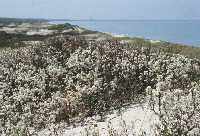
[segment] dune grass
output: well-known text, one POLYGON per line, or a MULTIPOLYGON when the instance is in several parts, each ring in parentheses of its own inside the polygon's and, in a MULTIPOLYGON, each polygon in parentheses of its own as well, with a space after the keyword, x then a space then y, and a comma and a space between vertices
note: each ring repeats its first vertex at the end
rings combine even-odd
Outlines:
POLYGON ((160 49, 162 51, 167 53, 178 54, 186 56, 190 58, 193 58, 200 59, 200 48, 198 47, 189 46, 173 43, 162 41, 154 43, 153 44, 150 40, 146 40, 142 38, 138 38, 134 37, 135 38, 127 37, 115 37, 114 39, 118 40, 122 40, 127 41, 132 44, 144 46, 150 47, 151 45, 151 48, 160 49))

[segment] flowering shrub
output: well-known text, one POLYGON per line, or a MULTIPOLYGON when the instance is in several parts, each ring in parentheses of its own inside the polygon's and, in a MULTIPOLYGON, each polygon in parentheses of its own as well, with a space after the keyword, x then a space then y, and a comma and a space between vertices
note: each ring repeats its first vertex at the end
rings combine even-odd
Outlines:
POLYGON ((62 122, 70 124, 77 120, 81 120, 85 117, 97 114, 103 115, 106 111, 137 101, 145 96, 145 89, 148 90, 150 102, 152 107, 160 116, 164 130, 171 134, 180 134, 179 131, 184 134, 199 127, 199 103, 198 81, 199 79, 199 61, 194 59, 190 59, 180 55, 175 55, 163 53, 150 48, 127 44, 116 41, 102 41, 98 42, 90 41, 86 41, 79 37, 67 36, 58 36, 60 37, 51 38, 39 45, 24 47, 16 49, 4 49, 0 51, 0 135, 13 135, 18 133, 24 135, 35 135, 41 130, 45 128, 51 128, 62 122), (184 117, 177 116, 184 111, 184 117), (192 126, 189 124, 196 119, 192 126), (177 127, 180 123, 182 128, 177 127), (195 114, 190 114, 191 110, 195 114), (177 117, 177 122, 173 119, 177 117), (176 125, 176 130, 172 130, 176 125), (182 109, 181 105, 186 107, 182 109))
MULTIPOLYGON (((154 70, 164 71, 157 75, 157 82, 154 87, 147 86, 146 90, 148 95, 149 103, 151 107, 160 118, 161 124, 158 128, 160 135, 175 135, 179 136, 184 135, 200 135, 200 106, 199 108, 200 103, 199 72, 199 60, 193 60, 186 58, 182 56, 172 57, 166 61, 174 62, 164 66, 163 68, 161 64, 160 67, 154 68, 154 70)), ((163 59, 162 63, 165 62, 163 59)))

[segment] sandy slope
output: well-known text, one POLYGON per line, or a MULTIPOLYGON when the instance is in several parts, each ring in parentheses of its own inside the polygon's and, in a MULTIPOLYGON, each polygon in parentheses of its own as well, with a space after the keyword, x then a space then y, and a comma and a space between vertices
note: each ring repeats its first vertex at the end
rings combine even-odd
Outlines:
POLYGON ((147 104, 138 105, 137 103, 137 105, 133 105, 126 109, 121 113, 121 115, 116 112, 118 111, 116 111, 112 114, 108 115, 106 120, 104 121, 106 122, 99 122, 97 121, 98 117, 95 117, 88 119, 88 125, 74 128, 69 128, 69 129, 65 131, 64 135, 67 136, 79 136, 86 135, 86 130, 87 130, 91 133, 95 133, 91 131, 94 131, 99 132, 100 136, 108 136, 108 126, 118 131, 118 133, 124 134, 123 133, 126 128, 129 135, 134 135, 132 134, 138 135, 144 132, 149 136, 153 136, 154 134, 153 128, 155 127, 155 123, 156 125, 159 121, 158 117, 147 107, 147 104))

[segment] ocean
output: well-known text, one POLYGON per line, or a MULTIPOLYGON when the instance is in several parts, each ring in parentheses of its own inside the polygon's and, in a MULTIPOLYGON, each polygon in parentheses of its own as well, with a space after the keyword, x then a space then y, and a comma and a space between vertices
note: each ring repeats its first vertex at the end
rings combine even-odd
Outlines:
POLYGON ((132 37, 138 37, 147 39, 158 40, 166 41, 176 43, 192 46, 200 47, 200 20, 137 20, 107 21, 108 20, 102 21, 96 21, 90 20, 92 21, 53 21, 49 23, 58 24, 69 23, 71 24, 80 26, 88 29, 93 30, 104 32, 107 32, 119 35, 120 34, 126 35, 132 37))

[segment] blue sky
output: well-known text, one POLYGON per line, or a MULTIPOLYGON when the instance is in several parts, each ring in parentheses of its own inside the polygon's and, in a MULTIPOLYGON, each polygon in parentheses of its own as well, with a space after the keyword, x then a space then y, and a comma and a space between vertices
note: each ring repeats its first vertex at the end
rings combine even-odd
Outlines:
POLYGON ((200 0, 0 0, 0 17, 10 17, 33 18, 55 18, 60 19, 58 18, 67 19, 92 19, 90 18, 97 19, 200 19, 200 0))

